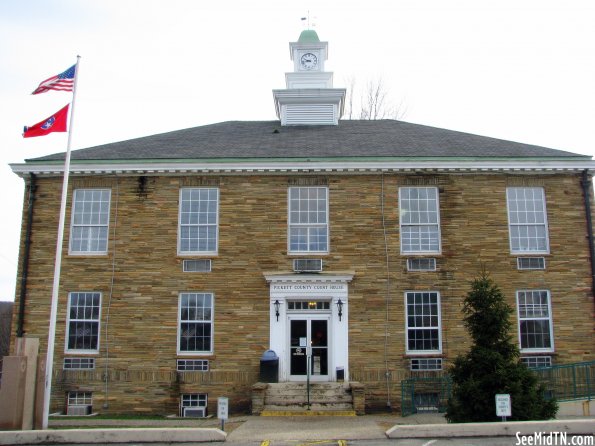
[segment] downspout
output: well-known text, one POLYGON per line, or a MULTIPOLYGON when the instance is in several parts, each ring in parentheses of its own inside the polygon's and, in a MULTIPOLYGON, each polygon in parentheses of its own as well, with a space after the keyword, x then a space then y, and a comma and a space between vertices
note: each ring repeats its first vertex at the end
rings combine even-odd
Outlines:
POLYGON ((23 337, 24 331, 23 332, 25 310, 26 292, 29 264, 29 259, 31 240, 32 225, 36 186, 36 179, 35 175, 31 173, 30 178, 28 202, 28 211, 27 222, 24 246, 20 291, 19 308, 17 326, 17 337, 23 337))
POLYGON ((591 197, 592 184, 587 170, 583 170, 581 183, 583 190, 585 207, 587 228, 587 234, 589 246, 591 271, 592 287, 592 294, 595 299, 595 250, 592 219, 590 199, 591 197))

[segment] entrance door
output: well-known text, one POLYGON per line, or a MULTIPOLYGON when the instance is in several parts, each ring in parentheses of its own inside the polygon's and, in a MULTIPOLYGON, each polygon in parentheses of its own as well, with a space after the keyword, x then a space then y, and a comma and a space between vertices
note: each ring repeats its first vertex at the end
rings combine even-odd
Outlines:
POLYGON ((290 321, 290 379, 295 380, 306 380, 308 371, 308 356, 310 356, 309 366, 310 370, 310 379, 314 381, 326 381, 329 377, 329 364, 328 319, 310 318, 291 318, 290 321))

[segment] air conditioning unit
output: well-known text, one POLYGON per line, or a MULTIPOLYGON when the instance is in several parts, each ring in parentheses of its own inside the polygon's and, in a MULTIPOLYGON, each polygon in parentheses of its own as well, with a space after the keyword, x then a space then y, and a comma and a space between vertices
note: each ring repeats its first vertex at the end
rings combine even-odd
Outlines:
POLYGON ((67 409, 67 415, 70 416, 81 416, 90 415, 92 412, 92 406, 90 405, 69 405, 67 409))
POLYGON ((186 407, 184 408, 183 409, 183 417, 201 418, 205 418, 206 416, 206 407, 186 407))
POLYGON ((295 272, 322 272, 322 259, 293 259, 293 268, 295 272))

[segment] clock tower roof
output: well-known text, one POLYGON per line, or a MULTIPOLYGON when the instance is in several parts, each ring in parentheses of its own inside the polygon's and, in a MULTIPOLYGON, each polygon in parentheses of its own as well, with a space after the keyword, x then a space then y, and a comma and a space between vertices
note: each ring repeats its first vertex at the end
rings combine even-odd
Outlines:
POLYGON ((302 31, 298 39, 298 43, 320 43, 319 37, 318 36, 315 30, 306 30, 302 31))

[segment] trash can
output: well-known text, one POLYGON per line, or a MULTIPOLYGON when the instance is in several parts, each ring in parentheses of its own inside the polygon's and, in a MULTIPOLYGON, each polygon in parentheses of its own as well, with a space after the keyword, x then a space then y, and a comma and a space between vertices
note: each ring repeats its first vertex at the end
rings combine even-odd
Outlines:
POLYGON ((279 367, 279 359, 275 351, 271 350, 267 350, 262 354, 260 361, 260 382, 269 383, 278 383, 279 367))

